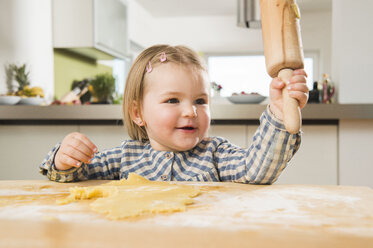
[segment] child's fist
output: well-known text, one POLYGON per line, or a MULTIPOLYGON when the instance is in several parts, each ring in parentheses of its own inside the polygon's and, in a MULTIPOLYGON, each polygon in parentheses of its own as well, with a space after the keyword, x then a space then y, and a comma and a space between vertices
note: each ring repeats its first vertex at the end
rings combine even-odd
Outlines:
POLYGON ((308 98, 308 94, 309 90, 306 84, 306 80, 307 74, 303 69, 299 69, 294 71, 292 76, 289 81, 289 84, 287 85, 278 78, 273 79, 270 85, 270 108, 272 113, 279 119, 283 120, 283 102, 282 89, 286 86, 289 92, 289 96, 297 100, 301 109, 306 105, 308 98))
POLYGON ((82 162, 89 163, 94 156, 94 155, 98 150, 96 146, 84 135, 75 131, 74 133, 71 133, 64 138, 58 151, 55 156, 54 162, 57 169, 60 170, 67 170, 73 167, 80 167, 82 162))

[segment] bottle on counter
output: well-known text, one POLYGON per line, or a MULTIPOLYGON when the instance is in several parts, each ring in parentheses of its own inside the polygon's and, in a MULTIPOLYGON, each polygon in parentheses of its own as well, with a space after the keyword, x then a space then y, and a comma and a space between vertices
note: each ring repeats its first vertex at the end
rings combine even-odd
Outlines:
POLYGON ((77 84, 70 92, 63 96, 60 100, 61 104, 78 103, 80 103, 80 97, 86 93, 88 92, 88 90, 89 80, 85 79, 77 83, 77 84))
POLYGON ((318 83, 316 80, 313 84, 313 89, 309 92, 309 96, 308 103, 320 103, 320 93, 318 87, 318 83))
POLYGON ((332 83, 328 74, 324 73, 323 75, 322 86, 322 103, 333 103, 333 98, 335 90, 333 83, 332 83))

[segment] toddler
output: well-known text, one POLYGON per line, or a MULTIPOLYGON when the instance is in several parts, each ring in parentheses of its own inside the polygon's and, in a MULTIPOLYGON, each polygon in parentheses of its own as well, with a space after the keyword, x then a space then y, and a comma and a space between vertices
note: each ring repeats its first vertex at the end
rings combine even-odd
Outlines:
MULTIPOLYGON (((282 95, 281 91, 285 84, 278 79, 272 80, 270 88, 270 103, 260 118, 260 124, 249 148, 241 148, 220 137, 207 137, 210 121, 210 86, 205 66, 198 54, 186 47, 182 46, 155 45, 143 51, 135 61, 130 70, 126 81, 123 106, 124 122, 131 139, 125 141, 118 147, 100 152, 97 148, 85 135, 78 133, 71 133, 52 149, 40 166, 40 171, 51 180, 65 182, 94 179, 118 179, 127 178, 128 174, 133 172, 151 180, 176 181, 225 181, 256 184, 271 184, 275 182, 300 145, 300 134, 289 134, 282 123, 282 95)), ((305 106, 308 96, 304 70, 295 70, 288 86, 290 92, 290 96, 298 100, 301 108, 305 106)))

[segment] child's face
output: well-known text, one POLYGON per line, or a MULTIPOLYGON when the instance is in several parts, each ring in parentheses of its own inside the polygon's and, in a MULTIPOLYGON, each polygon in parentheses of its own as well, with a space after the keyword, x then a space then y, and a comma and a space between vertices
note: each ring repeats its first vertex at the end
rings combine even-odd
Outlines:
POLYGON ((157 150, 184 151, 191 149, 197 145, 206 135, 210 124, 209 97, 209 85, 203 73, 186 66, 182 66, 172 63, 166 63, 155 67, 151 73, 146 73, 145 78, 145 87, 142 111, 143 119, 150 142, 153 148, 157 150))

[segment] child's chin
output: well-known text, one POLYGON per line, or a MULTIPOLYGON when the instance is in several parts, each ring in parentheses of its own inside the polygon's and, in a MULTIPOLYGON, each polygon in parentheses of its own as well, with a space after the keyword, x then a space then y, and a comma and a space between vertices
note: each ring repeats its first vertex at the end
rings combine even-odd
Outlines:
POLYGON ((177 148, 174 150, 181 151, 187 151, 192 149, 199 143, 197 142, 189 142, 187 143, 177 144, 175 148, 177 148))

